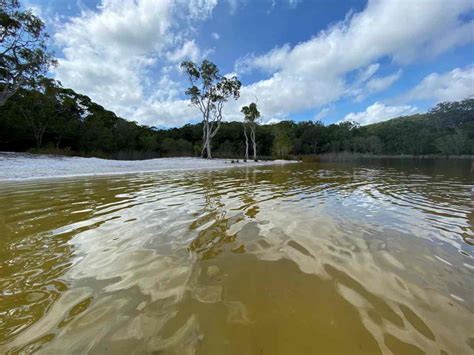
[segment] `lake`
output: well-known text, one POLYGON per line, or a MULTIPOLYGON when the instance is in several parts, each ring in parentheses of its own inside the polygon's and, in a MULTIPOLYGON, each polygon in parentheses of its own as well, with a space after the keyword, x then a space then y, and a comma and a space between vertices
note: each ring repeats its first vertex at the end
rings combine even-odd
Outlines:
POLYGON ((0 183, 0 352, 86 353, 233 354, 422 354, 465 354, 474 353, 474 246, 473 179, 469 161, 430 161, 390 160, 360 163, 296 164, 235 169, 145 174, 0 183))

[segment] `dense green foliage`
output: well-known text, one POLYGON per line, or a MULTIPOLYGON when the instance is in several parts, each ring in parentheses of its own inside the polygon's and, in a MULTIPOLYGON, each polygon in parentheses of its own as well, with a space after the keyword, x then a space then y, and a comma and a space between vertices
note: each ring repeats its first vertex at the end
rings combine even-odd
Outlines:
MULTIPOLYGON (((138 159, 162 156, 199 156, 202 150, 203 123, 168 129, 157 129, 128 121, 105 109, 86 96, 78 94, 70 89, 63 88, 52 80, 43 78, 37 81, 34 90, 20 89, 0 110, 0 151, 24 151, 33 150, 107 157, 121 159, 138 159)), ((282 158, 293 156, 347 151, 352 152, 376 154, 474 154, 474 99, 467 99, 460 102, 442 103, 427 113, 398 118, 375 124, 361 127, 349 122, 327 125, 317 122, 300 122, 286 121, 270 125, 259 125, 255 131, 259 157, 271 157, 282 158)), ((218 157, 230 157, 243 158, 245 153, 245 140, 242 122, 222 122, 219 132, 212 140, 213 156, 218 157)))
POLYGON ((46 45, 47 35, 44 24, 41 20, 30 11, 22 9, 18 0, 0 0, 0 106, 4 105, 7 100, 21 87, 31 86, 33 81, 43 74, 47 72, 50 67, 55 65, 56 61, 51 54, 47 50, 46 45))

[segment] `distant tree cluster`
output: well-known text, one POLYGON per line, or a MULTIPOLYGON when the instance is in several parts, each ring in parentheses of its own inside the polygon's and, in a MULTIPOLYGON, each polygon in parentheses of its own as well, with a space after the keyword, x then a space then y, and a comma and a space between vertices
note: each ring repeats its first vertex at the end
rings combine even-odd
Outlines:
POLYGON ((77 94, 73 90, 63 88, 56 81, 44 78, 39 80, 34 89, 20 88, 17 93, 8 100, 4 106, 0 108, 0 150, 17 151, 36 151, 91 155, 107 157, 113 157, 119 153, 124 158, 141 158, 155 156, 160 147, 154 130, 123 119, 93 102, 88 96, 77 94), (126 152, 133 153, 133 156, 127 157, 126 152))
MULTIPOLYGON (((94 102, 88 97, 62 87, 51 79, 40 79, 34 89, 21 88, 0 109, 0 151, 33 151, 74 154, 122 159, 140 159, 154 157, 185 156, 201 156, 203 148, 203 123, 186 125, 179 128, 161 129, 144 126, 125 120, 94 102)), ((467 99, 459 102, 441 103, 427 113, 398 118, 362 127, 350 122, 326 125, 320 122, 301 122, 285 121, 269 125, 261 124, 255 131, 255 143, 260 158, 285 158, 306 155, 339 152, 349 152, 375 154, 408 154, 413 155, 436 154, 474 154, 474 99, 467 99)), ((246 143, 244 127, 242 122, 221 122, 219 132, 212 139, 213 157, 246 158, 246 143)))

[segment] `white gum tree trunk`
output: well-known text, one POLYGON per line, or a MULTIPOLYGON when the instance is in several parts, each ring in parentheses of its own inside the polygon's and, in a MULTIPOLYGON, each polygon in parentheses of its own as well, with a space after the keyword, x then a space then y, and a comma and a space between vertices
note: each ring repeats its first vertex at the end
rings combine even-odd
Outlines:
POLYGON ((245 159, 248 160, 249 158, 248 154, 249 150, 249 146, 246 123, 244 123, 244 128, 245 144, 246 148, 245 149, 245 159))
POLYGON ((253 147, 253 156, 254 160, 257 160, 257 146, 255 136, 255 125, 252 125, 251 130, 251 139, 253 147))

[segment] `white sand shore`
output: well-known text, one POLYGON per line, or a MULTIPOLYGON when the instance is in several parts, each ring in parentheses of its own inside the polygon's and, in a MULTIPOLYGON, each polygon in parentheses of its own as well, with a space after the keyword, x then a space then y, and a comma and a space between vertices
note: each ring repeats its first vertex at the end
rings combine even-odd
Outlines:
POLYGON ((66 177, 122 174, 133 173, 187 170, 218 169, 236 167, 244 167, 291 163, 294 161, 275 160, 277 161, 258 162, 250 161, 245 163, 241 160, 237 163, 232 164, 230 159, 214 159, 210 160, 197 158, 165 158, 135 161, 123 161, 92 158, 71 157, 47 155, 40 155, 21 153, 0 152, 0 180, 17 180, 66 177))

